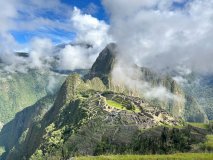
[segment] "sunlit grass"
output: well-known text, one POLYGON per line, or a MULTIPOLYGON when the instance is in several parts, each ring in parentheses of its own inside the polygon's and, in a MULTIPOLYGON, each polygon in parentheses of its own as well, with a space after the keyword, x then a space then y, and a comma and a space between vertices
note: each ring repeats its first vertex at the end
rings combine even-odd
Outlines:
POLYGON ((76 160, 212 160, 213 158, 213 154, 207 153, 180 153, 180 154, 162 155, 109 155, 105 156, 89 157, 77 157, 76 160))
POLYGON ((206 138, 206 143, 205 141, 204 145, 207 150, 213 150, 213 135, 207 135, 206 138))
POLYGON ((107 100, 107 104, 110 106, 120 110, 127 110, 125 106, 121 105, 121 104, 111 100, 107 100))
POLYGON ((141 112, 142 111, 138 108, 137 107, 134 111, 137 113, 141 112))
POLYGON ((108 105, 111 107, 115 108, 119 110, 122 110, 133 111, 137 113, 141 112, 139 108, 137 107, 133 110, 129 110, 123 105, 122 104, 112 100, 106 100, 108 105))
POLYGON ((189 125, 200 128, 204 129, 208 129, 208 124, 202 123, 200 123, 188 122, 189 125))
POLYGON ((2 147, 0 147, 0 157, 5 151, 6 150, 2 147))
POLYGON ((183 125, 184 126, 178 125, 174 126, 176 125, 171 125, 163 124, 160 126, 163 126, 169 128, 183 129, 185 126, 183 125))

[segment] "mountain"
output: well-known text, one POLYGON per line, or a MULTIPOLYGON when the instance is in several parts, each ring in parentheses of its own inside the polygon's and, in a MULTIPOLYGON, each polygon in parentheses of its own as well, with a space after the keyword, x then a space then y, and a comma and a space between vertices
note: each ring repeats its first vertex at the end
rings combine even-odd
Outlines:
POLYGON ((189 125, 182 120, 189 118, 193 121, 207 121, 206 116, 200 109, 195 99, 185 93, 181 87, 171 78, 168 75, 162 76, 155 73, 146 68, 137 67, 143 75, 141 82, 149 82, 153 87, 161 85, 167 88, 167 92, 186 98, 186 101, 179 103, 175 101, 167 100, 159 101, 155 99, 146 98, 143 94, 134 93, 135 91, 119 85, 112 84, 111 74, 116 60, 116 44, 109 44, 100 54, 88 74, 83 77, 77 74, 72 74, 68 76, 58 92, 56 98, 47 96, 40 100, 32 106, 18 113, 15 118, 4 126, 0 134, 0 145, 5 147, 6 152, 2 155, 2 160, 27 159, 35 160, 40 159, 66 159, 78 155, 124 154, 128 153, 143 154, 148 154, 182 152, 194 151, 196 147, 201 152, 199 144, 205 142, 207 134, 211 134, 210 125, 206 128, 199 128, 189 125))
POLYGON ((20 112, 17 113, 14 119, 5 125, 2 129, 0 133, 0 146, 4 146, 5 151, 9 151, 13 149, 14 146, 16 146, 20 145, 25 138, 27 132, 31 125, 42 119, 42 118, 52 105, 55 99, 53 95, 49 95, 39 100, 33 105, 24 109, 20 112))
MULTIPOLYGON (((22 52, 15 52, 14 55, 17 59, 21 59, 22 63, 14 65, 7 64, 6 62, 0 60, 0 91, 1 89, 0 96, 0 129, 2 128, 3 124, 5 124, 14 118, 15 114, 20 111, 27 107, 32 105, 42 98, 48 95, 55 94, 60 87, 64 81, 68 74, 74 73, 78 73, 82 75, 86 74, 89 71, 84 69, 70 70, 64 70, 59 68, 60 55, 59 55, 60 46, 56 46, 54 50, 59 52, 59 53, 51 55, 47 61, 45 58, 40 61, 44 61, 45 65, 39 68, 34 68, 30 66, 32 64, 28 64, 30 61, 30 53, 22 52)), ((71 44, 74 45, 79 45, 87 47, 90 47, 90 45, 82 44, 71 44)))
MULTIPOLYGON (((175 80, 174 80, 168 75, 160 75, 152 71, 147 68, 135 66, 141 73, 142 74, 141 79, 141 83, 148 82, 153 87, 157 87, 162 86, 166 88, 168 92, 174 95, 175 96, 179 97, 179 100, 177 101, 173 99, 166 99, 166 97, 163 101, 159 101, 159 100, 154 98, 150 100, 156 103, 162 108, 173 114, 174 116, 183 118, 184 120, 194 122, 208 122, 208 118, 206 114, 205 114, 195 98, 189 93, 185 92, 184 88, 177 84, 175 80)), ((112 80, 111 79, 111 73, 114 67, 116 60, 117 49, 116 44, 112 43, 111 43, 101 52, 98 58, 97 58, 90 71, 85 77, 89 79, 91 79, 95 77, 99 77, 104 83, 106 85, 112 90, 114 90, 114 88, 112 88, 113 84, 110 84, 112 80)), ((141 94, 141 97, 143 97, 143 94, 141 94)))
POLYGON ((103 82, 105 85, 109 86, 109 81, 110 77, 109 77, 112 70, 114 66, 116 59, 116 55, 117 53, 116 48, 116 44, 114 43, 109 43, 111 44, 107 45, 99 55, 98 57, 92 66, 91 71, 90 69, 89 73, 84 76, 85 79, 91 79, 95 77, 99 77, 103 82))
POLYGON ((154 152, 158 153, 164 145, 165 150, 161 152, 168 153, 172 150, 183 151, 189 151, 192 145, 205 140, 205 136, 208 132, 204 130, 197 130, 193 128, 184 128, 180 130, 176 128, 171 129, 163 126, 182 126, 184 125, 183 121, 174 117, 164 110, 143 99, 109 91, 107 91, 105 86, 99 78, 95 78, 84 82, 79 75, 75 74, 68 77, 62 86, 54 103, 52 108, 47 112, 41 120, 34 124, 32 124, 26 132, 24 141, 20 144, 16 146, 7 154, 6 159, 30 159, 38 159, 42 158, 53 159, 62 158, 67 159, 72 156, 77 155, 96 155, 108 153, 120 153, 129 152, 140 153, 142 148, 146 148, 146 145, 152 144, 154 148, 150 146, 147 150, 143 150, 144 153, 154 152), (175 145, 172 138, 175 135, 185 146, 185 148, 175 145), (169 139, 163 145, 162 142, 164 133, 169 139), (195 138, 191 139, 194 134, 198 135, 195 138), (138 143, 146 140, 148 143, 138 143), (185 137, 186 142, 181 139, 185 137), (167 148, 168 144, 171 148, 167 148))
MULTIPOLYGON (((49 72, 41 73, 40 71, 36 70, 32 70, 27 73, 19 73, 17 72, 13 73, 3 72, 5 71, 0 72, 0 86, 1 90, 0 95, 0 120, 3 124, 9 121, 14 117, 16 113, 29 106, 35 103, 41 98, 45 96, 51 92, 49 87, 50 87, 51 76, 53 79, 55 75, 53 75, 49 72)), ((59 83, 59 87, 63 80, 58 75, 58 79, 54 83, 59 83)))
POLYGON ((213 120, 213 107, 212 109, 213 103, 213 97, 212 99, 213 91, 213 76, 209 75, 202 75, 195 73, 191 73, 190 75, 183 77, 189 82, 183 86, 185 90, 188 94, 190 94, 197 99, 198 103, 200 104, 207 115, 209 120, 213 120))

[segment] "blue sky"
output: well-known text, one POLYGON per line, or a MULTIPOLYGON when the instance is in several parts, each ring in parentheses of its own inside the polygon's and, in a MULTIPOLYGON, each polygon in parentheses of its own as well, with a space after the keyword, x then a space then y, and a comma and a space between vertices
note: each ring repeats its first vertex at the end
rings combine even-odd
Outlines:
MULTIPOLYGON (((44 21, 53 21, 51 23, 56 23, 60 22, 62 24, 66 24, 69 20, 71 16, 71 10, 75 7, 79 8, 84 14, 89 14, 95 17, 99 20, 105 21, 105 23, 109 24, 109 17, 104 8, 102 4, 101 0, 57 0, 49 1, 46 3, 59 2, 59 4, 55 6, 56 8, 60 6, 60 11, 56 11, 58 10, 53 8, 48 8, 44 6, 45 4, 43 0, 38 0, 42 5, 34 7, 34 3, 37 1, 29 0, 33 3, 26 4, 24 10, 18 9, 19 16, 14 20, 18 23, 22 23, 22 26, 25 26, 25 23, 29 25, 32 24, 33 18, 39 21, 41 19, 44 21), (32 16, 30 12, 27 12, 28 8, 33 9, 34 15, 32 16)), ((71 30, 69 26, 62 28, 58 23, 59 27, 48 25, 41 26, 40 24, 35 23, 34 29, 28 29, 28 27, 20 27, 19 25, 15 28, 11 29, 10 32, 17 42, 21 44, 25 44, 29 42, 33 37, 48 38, 52 40, 55 44, 67 42, 74 40, 77 32, 71 30)), ((173 4, 173 9, 183 8, 189 0, 186 0, 181 3, 177 2, 173 4)), ((20 4, 26 1, 21 0, 18 0, 20 4)), ((29 27, 32 28, 34 27, 29 27)))
MULTIPOLYGON (((98 19, 101 20, 105 21, 107 24, 109 21, 108 17, 106 13, 106 12, 101 3, 101 0, 60 0, 61 4, 66 6, 66 8, 63 12, 65 13, 63 14, 59 14, 53 10, 48 10, 43 9, 36 13, 36 18, 42 18, 50 20, 57 22, 66 23, 69 19, 71 15, 69 15, 69 12, 75 7, 79 8, 84 14, 89 14, 98 19)), ((21 29, 13 29, 9 31, 18 43, 23 44, 27 43, 34 37, 46 38, 50 38, 55 44, 71 41, 75 38, 76 33, 74 31, 61 28, 53 27, 43 27, 37 26, 39 27, 35 27, 33 30, 21 29)), ((26 13, 22 13, 24 18, 20 19, 17 19, 17 21, 22 21, 24 24, 26 20, 27 22, 29 17, 28 17, 26 13)))
MULTIPOLYGON (((102 5, 101 0, 62 0, 62 2, 67 4, 71 6, 75 6, 81 9, 86 12, 88 11, 88 9, 92 4, 96 6, 97 8, 96 7, 96 12, 94 13, 92 13, 92 15, 98 18, 98 19, 108 21, 108 17, 105 11, 105 10, 102 5)), ((90 12, 89 14, 91 14, 90 12)))
MULTIPOLYGON (((64 10, 59 15, 57 11, 56 11, 44 8, 42 9, 38 9, 36 8, 35 18, 44 18, 42 19, 58 22, 65 23, 69 20, 70 16, 70 12, 73 8, 74 7, 78 7, 82 12, 83 13, 92 15, 92 16, 98 18, 96 19, 102 20, 109 24, 109 18, 102 4, 101 0, 58 0, 60 1, 60 5, 62 5, 66 6, 64 10)), ((76 34, 75 31, 64 29, 64 28, 48 26, 43 27, 39 25, 32 30, 25 29, 16 29, 20 27, 10 30, 10 32, 17 42, 21 44, 24 44, 28 42, 34 37, 46 38, 50 38, 55 44, 71 41, 75 38, 76 34)), ((25 21, 29 21, 30 13, 23 12, 19 10, 19 14, 23 16, 23 17, 17 19, 18 23, 20 21, 25 24, 25 21)), ((181 3, 177 2, 173 4, 173 9, 176 9, 183 8, 185 5, 189 0, 186 0, 181 3)), ((25 8, 32 6, 29 6, 33 4, 28 3, 30 4, 25 8)))
MULTIPOLYGON (((91 61, 95 59, 96 53, 105 47, 110 42, 116 42, 121 48, 125 55, 129 54, 129 59, 131 59, 141 66, 154 66, 160 69, 175 66, 182 64, 188 64, 187 67, 199 70, 213 67, 205 67, 206 64, 210 65, 212 62, 207 63, 205 62, 212 59, 213 48, 212 44, 213 36, 213 25, 212 21, 213 13, 213 0, 137 0, 131 1, 127 0, 0 0, 0 6, 4 6, 4 10, 0 10, 0 53, 9 53, 13 50, 28 50, 36 48, 33 44, 40 39, 42 48, 48 44, 54 46, 61 43, 76 42, 93 44, 97 50, 93 52, 84 54, 80 54, 82 59, 88 59, 87 56, 83 58, 83 55, 90 55, 91 61), (204 66, 193 66, 199 62, 203 59, 204 66), (102 1, 104 2, 104 8, 102 5, 102 1), (107 8, 107 13, 104 9, 107 8), (95 56, 92 55, 95 52, 95 56)), ((68 53, 67 50, 64 54, 68 53)))

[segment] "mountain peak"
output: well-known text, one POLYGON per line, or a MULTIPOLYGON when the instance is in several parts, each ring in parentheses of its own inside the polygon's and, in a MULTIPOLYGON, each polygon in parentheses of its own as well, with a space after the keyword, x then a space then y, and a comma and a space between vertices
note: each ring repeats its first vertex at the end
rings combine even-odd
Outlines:
POLYGON ((117 49, 117 45, 114 43, 110 43, 102 50, 95 62, 92 66, 91 70, 90 71, 85 77, 85 79, 91 79, 95 77, 99 77, 104 83, 106 86, 108 83, 108 76, 112 70, 115 62, 117 52, 116 47, 117 49))
POLYGON ((107 45, 102 51, 96 60, 91 69, 92 74, 93 73, 104 74, 109 74, 113 66, 115 58, 116 53, 117 53, 116 49, 117 45, 115 43, 111 43, 107 45))

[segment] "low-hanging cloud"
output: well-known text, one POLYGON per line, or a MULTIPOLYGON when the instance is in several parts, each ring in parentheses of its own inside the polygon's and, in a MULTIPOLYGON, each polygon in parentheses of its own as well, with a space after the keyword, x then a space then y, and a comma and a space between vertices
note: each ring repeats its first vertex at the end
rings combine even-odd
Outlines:
POLYGON ((87 14, 83 14, 79 9, 75 7, 71 17, 71 21, 74 29, 77 34, 76 36, 75 43, 79 45, 66 45, 64 49, 61 50, 60 55, 61 59, 60 63, 61 63, 60 67, 63 69, 69 70, 80 69, 89 69, 97 57, 100 52, 111 40, 110 36, 108 35, 109 25, 102 21, 87 14))
POLYGON ((32 40, 31 45, 31 50, 29 55, 30 67, 31 68, 38 68, 38 69, 42 68, 46 65, 48 65, 52 58, 53 54, 53 48, 54 48, 52 43, 51 40, 47 39, 44 39, 36 38, 32 40))
POLYGON ((163 85, 153 86, 151 83, 144 80, 144 76, 142 72, 141 73, 141 68, 137 66, 127 62, 128 61, 124 62, 123 60, 117 60, 112 72, 112 84, 118 86, 120 87, 118 88, 123 88, 123 90, 124 91, 120 90, 122 92, 125 91, 125 87, 126 88, 131 91, 134 96, 143 96, 150 99, 157 99, 163 101, 165 100, 184 101, 184 98, 178 95, 176 95, 172 93, 166 88, 163 85))
POLYGON ((213 69, 213 63, 211 62, 213 58, 213 47, 212 43, 213 39, 213 0, 137 0, 129 2, 128 0, 119 0, 113 1, 107 0, 103 0, 103 2, 111 16, 110 32, 117 43, 121 51, 121 56, 126 59, 128 59, 141 66, 145 66, 153 69, 162 71, 169 69, 174 70, 178 67, 181 66, 187 69, 200 73, 212 73, 213 69))
MULTIPOLYGON (((24 4, 22 0, 9 0, 5 2, 1 1, 0 4, 8 8, 6 12, 0 14, 0 21, 2 25, 0 27, 0 60, 8 65, 3 68, 8 72, 17 72, 15 71, 26 73, 29 68, 44 69, 50 68, 53 63, 57 64, 59 69, 71 70, 80 69, 89 69, 100 52, 110 40, 108 33, 109 25, 103 21, 84 13, 79 9, 75 7, 71 7, 64 4, 60 1, 56 0, 45 2, 42 0, 31 0, 24 4), (30 41, 24 46, 18 43, 11 33, 11 31, 25 31, 36 32, 40 30, 48 30, 48 28, 55 29, 59 29, 76 34, 73 38, 68 40, 67 37, 58 37, 64 45, 64 48, 57 48, 52 40, 52 35, 39 37, 39 35, 32 37, 30 41), (17 57, 14 53, 14 51, 22 51, 25 46, 30 58, 17 57), (46 12, 50 12, 61 17, 60 21, 56 19, 52 19, 41 15, 46 12), (61 58, 57 62, 53 62, 55 57, 61 58), (65 9, 68 12, 64 12, 65 9), (90 46, 92 47, 85 47, 90 46)), ((57 38, 57 35, 53 36, 57 38)))

